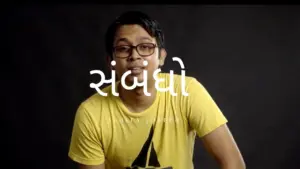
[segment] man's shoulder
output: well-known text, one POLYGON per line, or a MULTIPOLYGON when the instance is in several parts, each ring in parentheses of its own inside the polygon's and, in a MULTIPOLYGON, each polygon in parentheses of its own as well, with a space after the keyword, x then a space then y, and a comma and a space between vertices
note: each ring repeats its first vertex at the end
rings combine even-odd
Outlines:
POLYGON ((170 87, 171 89, 173 88, 174 95, 176 93, 178 96, 186 99, 190 99, 190 97, 185 97, 188 96, 192 96, 199 97, 202 93, 203 95, 203 90, 204 88, 200 81, 195 77, 193 76, 187 76, 183 74, 180 74, 162 73, 159 78, 166 79, 162 85, 159 87, 166 88, 170 87), (173 80, 171 80, 172 78, 173 75, 173 80))
POLYGON ((166 82, 170 80, 172 75, 174 77, 172 77, 174 81, 173 81, 175 86, 178 85, 182 85, 180 84, 185 83, 187 85, 194 81, 198 81, 195 77, 183 74, 181 74, 173 73, 173 74, 166 72, 162 73, 161 72, 159 78, 164 79, 166 79, 166 82))
POLYGON ((111 86, 110 84, 109 86, 107 86, 101 89, 104 93, 107 93, 107 96, 102 95, 99 93, 97 91, 92 94, 86 98, 81 102, 81 105, 87 108, 95 108, 103 106, 103 104, 108 103, 111 98, 111 94, 109 93, 111 86))

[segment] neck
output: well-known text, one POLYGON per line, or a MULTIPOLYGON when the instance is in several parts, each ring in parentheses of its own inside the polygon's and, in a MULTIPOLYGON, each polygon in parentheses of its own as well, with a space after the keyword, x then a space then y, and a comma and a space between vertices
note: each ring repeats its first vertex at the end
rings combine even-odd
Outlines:
POLYGON ((132 90, 128 90, 126 89, 120 84, 118 86, 120 97, 123 102, 130 111, 136 113, 144 111, 146 109, 152 105, 156 97, 156 90, 154 84, 149 86, 147 89, 147 91, 152 95, 148 96, 147 96, 144 94, 143 87, 138 87, 132 90))

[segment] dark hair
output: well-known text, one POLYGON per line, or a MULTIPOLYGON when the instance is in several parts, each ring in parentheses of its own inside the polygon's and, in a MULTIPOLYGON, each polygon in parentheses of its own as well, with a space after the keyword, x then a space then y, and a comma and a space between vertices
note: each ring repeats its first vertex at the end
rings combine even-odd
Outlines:
POLYGON ((116 32, 120 26, 124 25, 135 24, 139 25, 145 29, 149 34, 150 35, 156 39, 158 47, 161 48, 165 48, 164 39, 164 35, 162 30, 159 24, 156 20, 152 19, 146 14, 139 11, 128 11, 117 17, 115 21, 109 26, 107 31, 105 35, 105 45, 106 51, 110 57, 112 57, 113 45, 114 40, 116 32))

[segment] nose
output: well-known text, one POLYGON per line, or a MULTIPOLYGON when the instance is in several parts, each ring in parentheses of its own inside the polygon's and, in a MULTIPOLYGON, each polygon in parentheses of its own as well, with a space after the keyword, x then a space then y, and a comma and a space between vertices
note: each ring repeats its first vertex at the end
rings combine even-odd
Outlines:
POLYGON ((131 53, 129 57, 127 58, 131 61, 136 60, 138 59, 141 59, 141 57, 137 51, 136 47, 135 49, 134 47, 131 51, 131 53))

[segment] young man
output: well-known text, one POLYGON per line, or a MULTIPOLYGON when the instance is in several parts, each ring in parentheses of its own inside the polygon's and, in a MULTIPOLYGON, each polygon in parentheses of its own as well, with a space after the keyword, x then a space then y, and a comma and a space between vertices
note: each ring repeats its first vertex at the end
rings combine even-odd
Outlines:
POLYGON ((109 62, 113 60, 116 64, 112 64, 111 69, 115 71, 118 81, 113 89, 111 85, 101 90, 109 95, 104 96, 97 93, 82 102, 77 111, 75 119, 69 153, 69 157, 79 164, 80 169, 136 169, 140 168, 189 169, 194 168, 193 161, 194 140, 196 135, 202 139, 205 146, 219 164, 221 169, 245 169, 245 164, 237 146, 226 124, 227 120, 203 86, 195 78, 179 75, 173 75, 159 72, 156 77, 163 80, 158 83, 153 74, 159 67, 163 66, 167 53, 164 47, 164 35, 158 23, 150 18, 144 13, 132 11, 125 13, 115 20, 108 29, 106 36, 106 46, 109 62), (147 82, 144 86, 138 86, 131 90, 125 88, 120 81, 122 77, 126 86, 131 86, 136 82, 140 83, 147 82), (156 82, 161 89, 171 87, 169 91, 157 91, 156 82), (145 86, 150 95, 146 95, 143 88, 145 86), (127 71, 131 71, 127 76, 123 76, 127 71), (172 86, 177 96, 172 94, 172 86), (119 95, 112 94, 114 89, 119 95), (146 70, 147 74, 142 73, 146 70), (187 97, 184 93, 188 93, 187 97))

